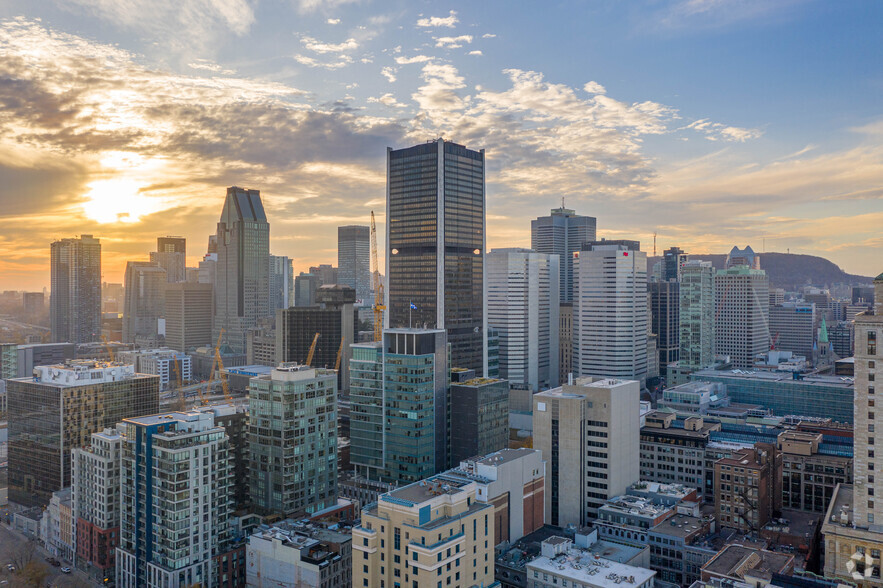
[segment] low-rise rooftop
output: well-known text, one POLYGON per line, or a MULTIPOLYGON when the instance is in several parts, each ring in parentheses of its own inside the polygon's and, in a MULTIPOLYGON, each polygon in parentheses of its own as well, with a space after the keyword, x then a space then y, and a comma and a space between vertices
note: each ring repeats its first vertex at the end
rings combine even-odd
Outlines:
POLYGON ((774 573, 784 573, 793 568, 794 556, 789 554, 757 549, 740 545, 731 544, 727 546, 703 566, 702 571, 721 577, 726 577, 743 580, 746 576, 771 578, 774 573))

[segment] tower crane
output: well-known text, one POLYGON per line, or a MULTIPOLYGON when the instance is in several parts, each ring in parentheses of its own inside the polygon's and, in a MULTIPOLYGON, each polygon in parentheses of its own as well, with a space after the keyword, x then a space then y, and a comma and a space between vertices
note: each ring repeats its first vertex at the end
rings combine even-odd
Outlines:
POLYGON ((385 309, 384 302, 384 291, 379 269, 375 218, 373 210, 371 212, 370 235, 371 265, 372 277, 372 285, 375 294, 373 310, 374 314, 374 342, 381 341, 382 336, 383 314, 385 309))
POLYGON ((310 346, 307 357, 305 363, 306 367, 310 367, 313 359, 316 348, 317 343, 321 333, 316 332, 314 337, 310 346))
POLYGON ((112 348, 110 345, 106 336, 102 335, 102 339, 106 350, 109 356, 110 363, 115 363, 115 356, 112 348))
POLYGON ((341 337, 341 342, 337 354, 335 364, 335 368, 334 366, 335 371, 339 371, 340 367, 342 351, 345 341, 345 337, 341 337))

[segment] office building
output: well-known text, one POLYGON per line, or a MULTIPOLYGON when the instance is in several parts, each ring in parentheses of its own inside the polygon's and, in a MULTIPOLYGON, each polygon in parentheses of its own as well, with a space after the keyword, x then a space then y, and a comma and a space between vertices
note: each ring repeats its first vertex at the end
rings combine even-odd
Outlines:
POLYGON ((294 305, 294 278, 293 267, 291 258, 284 256, 269 255, 269 282, 268 291, 269 295, 268 310, 270 316, 275 318, 277 310, 287 308, 294 305))
POLYGON ((573 265, 574 253, 579 251, 583 243, 596 241, 596 218, 576 214, 574 210, 566 209, 562 204, 562 208, 552 209, 549 216, 541 217, 531 221, 531 248, 535 251, 549 255, 558 255, 561 264, 559 294, 561 303, 573 302, 574 284, 575 279, 573 265))
POLYGON ((119 538, 120 496, 120 467, 122 439, 120 430, 108 428, 92 435, 88 447, 73 449, 71 453, 72 469, 71 485, 72 493, 73 517, 76 524, 76 564, 93 578, 102 582, 114 577, 115 553, 119 538))
POLYGON ((294 306, 299 307, 307 307, 315 305, 316 301, 316 293, 320 283, 319 277, 310 273, 301 272, 294 280, 295 295, 294 306))
POLYGON ((573 373, 573 302, 560 303, 559 311, 559 384, 567 381, 569 375, 573 373))
POLYGON ((667 388, 662 392, 662 396, 657 402, 658 408, 662 411, 666 410, 689 416, 702 415, 708 415, 711 410, 730 406, 730 401, 724 384, 718 383, 698 381, 694 381, 667 388))
POLYGON ((808 431, 789 430, 778 434, 778 448, 783 458, 783 508, 820 513, 826 512, 838 484, 851 484, 853 480, 852 458, 848 456, 833 454, 822 447, 823 433, 808 431))
POLYGON ((352 442, 350 460, 360 474, 367 479, 408 483, 421 480, 447 468, 449 439, 448 395, 450 379, 449 352, 444 330, 388 329, 383 332, 383 342, 353 344, 352 349, 350 396, 350 437, 352 442))
POLYGON ((371 304, 370 243, 369 244, 370 227, 361 225, 338 226, 338 279, 340 284, 354 288, 360 306, 371 304))
POLYGON ((64 364, 67 360, 74 359, 76 352, 76 345, 72 343, 47 343, 43 344, 17 345, 16 373, 9 377, 27 377, 32 375, 34 367, 45 365, 64 364))
POLYGON ((648 323, 646 253, 640 251, 636 241, 597 241, 585 244, 584 248, 574 260, 574 372, 582 376, 591 376, 636 379, 643 384, 648 372, 648 323))
POLYGON ((499 367, 501 377, 514 385, 527 387, 534 391, 556 387, 559 382, 559 294, 559 256, 536 253, 527 249, 507 248, 493 250, 487 256, 487 324, 499 332, 499 367))
POLYGON ((717 272, 714 280, 715 296, 715 317, 714 321, 716 354, 729 356, 734 368, 752 368, 755 356, 770 349, 769 310, 769 279, 763 270, 750 268, 744 265, 736 265, 717 272))
POLYGON ((43 292, 23 292, 22 297, 22 308, 26 316, 32 317, 41 315, 45 308, 45 296, 43 292))
POLYGON ((837 487, 827 512, 823 529, 826 556, 824 572, 827 577, 880 581, 880 553, 883 548, 883 503, 875 494, 876 486, 875 477, 883 468, 883 460, 877 458, 875 444, 876 426, 883 425, 883 415, 876 417, 876 392, 877 375, 883 380, 883 362, 878 342, 883 341, 883 273, 874 279, 874 309, 855 317, 855 402, 854 485, 842 484, 837 487), (856 563, 854 554, 861 554, 857 559, 861 566, 857 568, 847 565, 856 563), (852 572, 860 573, 857 579, 852 572))
POLYGON ((262 365, 272 367, 277 366, 276 357, 276 333, 273 329, 260 328, 248 330, 247 338, 246 361, 248 365, 262 365))
POLYGON ((692 260, 681 265, 681 281, 679 287, 679 346, 678 361, 680 369, 694 371, 712 365, 714 358, 714 314, 715 310, 714 293, 714 271, 711 262, 692 260))
POLYGON ((687 260, 687 254, 678 247, 671 247, 663 252, 661 281, 665 282, 672 281, 680 281, 681 277, 681 267, 687 260))
POLYGON ((71 485, 70 451, 88 445, 92 433, 104 430, 132 414, 148 414, 157 412, 159 403, 159 377, 135 373, 134 366, 83 360, 72 360, 63 365, 35 367, 32 377, 7 380, 9 416, 9 499, 26 504, 46 504, 54 491, 71 485))
POLYGON ((309 269, 309 274, 314 276, 318 279, 317 287, 320 287, 324 285, 335 285, 339 283, 339 277, 338 268, 335 267, 329 264, 321 264, 317 266, 311 266, 309 269))
POLYGON ((335 588, 352 586, 352 548, 350 535, 308 524, 285 520, 271 525, 263 525, 248 538, 247 559, 248 564, 247 585, 251 588, 276 588, 284 586, 301 586, 313 588, 335 588))
POLYGON ((785 300, 785 290, 781 288, 770 288, 769 295, 769 303, 770 307, 778 305, 784 304, 785 300))
POLYGON ((828 328, 829 338, 831 349, 836 356, 840 358, 846 358, 853 357, 854 351, 854 323, 844 321, 840 321, 828 328))
POLYGON ((100 240, 88 235, 83 235, 79 238, 68 238, 53 242, 50 250, 51 280, 50 317, 52 341, 78 343, 94 341, 101 336, 101 249, 100 240))
POLYGON ((657 281, 648 283, 648 290, 650 294, 650 300, 651 320, 650 324, 651 332, 656 335, 658 357, 660 373, 665 374, 667 366, 673 362, 678 361, 680 346, 679 340, 680 330, 679 308, 680 302, 680 283, 676 281, 657 281))
POLYGON ((796 415, 807 417, 830 418, 840 422, 853 423, 853 404, 854 384, 852 380, 838 376, 820 375, 808 375, 765 371, 729 370, 705 369, 691 375, 691 380, 701 382, 715 382, 724 384, 731 402, 760 406, 779 416, 796 415))
POLYGON ((0 343, 0 380, 17 377, 18 344, 13 343, 0 343))
POLYGON ((389 327, 419 327, 447 330, 452 366, 474 369, 481 375, 487 375, 487 319, 485 305, 485 182, 484 151, 475 151, 454 143, 440 139, 408 148, 387 151, 386 272, 387 279, 385 325, 389 327))
POLYGON ((709 494, 710 490, 705 483, 706 474, 705 459, 711 432, 720 430, 720 423, 708 421, 700 417, 689 417, 682 422, 682 426, 676 426, 677 420, 673 413, 660 412, 652 412, 646 416, 645 424, 640 430, 640 478, 645 481, 669 484, 681 484, 698 489, 701 495, 709 494))
POLYGON ((758 444, 750 448, 734 451, 731 457, 722 458, 715 463, 715 515, 720 526, 733 528, 743 532, 758 533, 768 521, 779 513, 782 507, 782 456, 774 445, 758 444))
POLYGON ((314 306, 297 306, 277 311, 275 337, 276 363, 291 362, 305 363, 315 336, 319 334, 311 365, 317 367, 336 368, 338 353, 340 356, 340 368, 338 374, 338 389, 344 392, 350 390, 349 377, 349 363, 352 353, 349 345, 355 342, 358 320, 355 305, 355 291, 348 286, 329 285, 320 287, 315 294, 314 306))
POLYGON ((786 302, 779 305, 769 307, 769 331, 771 339, 771 345, 778 349, 792 352, 797 355, 805 356, 809 362, 813 362, 816 349, 816 330, 821 317, 817 315, 815 305, 811 303, 786 302))
POLYGON ((701 568, 701 579, 702 585, 739 588, 750 586, 771 585, 766 583, 773 577, 782 575, 790 576, 794 568, 795 558, 793 554, 771 551, 735 543, 726 546, 722 549, 701 568))
POLYGON ((185 254, 179 252, 169 251, 149 252, 149 258, 150 262, 155 263, 165 270, 166 277, 168 283, 177 283, 186 281, 186 259, 185 254))
POLYGON ((164 327, 161 323, 165 314, 165 291, 167 284, 166 270, 154 262, 129 261, 126 266, 125 279, 125 299, 123 311, 123 342, 155 347, 160 341, 160 331, 164 332, 164 327))
POLYGON ((753 250, 750 246, 746 246, 744 249, 740 249, 735 245, 727 256, 725 263, 725 269, 733 268, 743 266, 753 269, 760 269, 760 258, 753 250))
POLYGON ((239 353, 246 353, 246 331, 259 325, 258 321, 268 316, 269 227, 259 191, 232 187, 227 189, 226 199, 217 229, 217 262, 214 289, 215 300, 213 330, 213 340, 217 339, 221 329, 225 329, 225 339, 232 349, 239 353))
POLYGON ((214 558, 228 549, 233 534, 231 493, 232 475, 229 460, 229 441, 222 427, 217 426, 209 412, 172 412, 124 419, 120 426, 123 430, 122 453, 120 471, 120 540, 116 555, 116 586, 123 588, 155 588, 220 585, 220 580, 214 558))
POLYGON ((540 556, 527 563, 526 569, 529 580, 528 586, 532 588, 557 588, 561 586, 579 586, 589 588, 607 588, 611 586, 623 584, 637 588, 654 588, 656 572, 644 567, 638 567, 609 560, 587 550, 575 546, 570 538, 554 536, 542 542, 540 556))
POLYGON ((337 396, 336 375, 332 370, 316 369, 292 363, 283 363, 267 376, 252 378, 249 387, 249 408, 250 500, 257 512, 263 515, 278 514, 297 517, 333 506, 337 500, 337 396))
POLYGON ((360 526, 353 529, 353 587, 403 586, 464 586, 500 587, 494 580, 494 530, 492 505, 478 500, 476 481, 440 474, 381 495, 378 500, 362 510, 360 526))
POLYGON ((183 283, 167 284, 165 292, 165 326, 166 330, 165 341, 166 346, 177 351, 188 352, 196 348, 212 345, 216 342, 212 338, 213 288, 210 283, 183 283))
POLYGON ((583 526, 596 516, 597 510, 609 498, 625 493, 627 487, 639 479, 639 445, 640 429, 639 406, 640 387, 638 382, 608 379, 579 378, 573 386, 569 384, 533 395, 533 447, 541 450, 549 472, 549 483, 546 494, 545 522, 558 526, 572 524, 583 526))
POLYGON ((191 364, 191 357, 184 353, 166 348, 142 349, 118 353, 121 362, 132 364, 137 373, 155 375, 160 377, 160 391, 164 391, 177 386, 193 379, 191 364))
POLYGON ((157 237, 157 253, 178 253, 186 256, 186 238, 179 236, 167 236, 163 237, 157 237))
POLYGON ((450 419, 453 428, 450 435, 450 454, 449 463, 453 465, 472 457, 489 454, 508 447, 509 427, 509 383, 504 379, 474 378, 464 381, 451 384, 449 393, 450 419))

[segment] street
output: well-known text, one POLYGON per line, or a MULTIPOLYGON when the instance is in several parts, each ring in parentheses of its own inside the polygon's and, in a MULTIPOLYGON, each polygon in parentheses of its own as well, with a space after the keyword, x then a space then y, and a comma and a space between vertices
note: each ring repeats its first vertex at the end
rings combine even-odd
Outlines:
MULTIPOLYGON (((52 566, 45 560, 50 555, 45 549, 33 542, 34 549, 32 561, 48 572, 42 586, 51 586, 61 588, 85 588, 100 585, 88 579, 84 573, 74 569, 70 562, 62 562, 62 566, 72 567, 72 572, 68 574, 61 573, 60 568, 52 566)), ((22 545, 27 543, 25 536, 8 528, 5 524, 0 524, 0 581, 7 580, 10 587, 26 586, 20 577, 7 571, 6 564, 12 563, 21 549, 22 545)))

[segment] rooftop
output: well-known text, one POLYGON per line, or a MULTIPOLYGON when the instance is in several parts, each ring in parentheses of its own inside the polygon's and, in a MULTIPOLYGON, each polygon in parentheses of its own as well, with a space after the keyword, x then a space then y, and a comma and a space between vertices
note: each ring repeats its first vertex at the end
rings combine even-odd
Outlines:
POLYGON ((439 474, 426 479, 391 491, 380 496, 378 500, 412 507, 442 495, 453 496, 465 491, 470 481, 443 474, 439 474))
POLYGON ((650 499, 638 496, 626 495, 623 495, 612 498, 599 509, 599 518, 602 511, 608 511, 616 513, 625 513, 631 515, 650 517, 654 518, 661 515, 667 511, 672 510, 672 506, 656 504, 650 499))
POLYGON ((691 374, 691 379, 700 381, 704 378, 724 378, 738 380, 758 380, 766 382, 780 382, 784 384, 793 384, 845 388, 852 388, 854 382, 852 378, 841 376, 819 375, 804 375, 799 379, 795 379, 792 373, 770 371, 737 369, 731 370, 704 369, 691 374))
POLYGON ((673 516, 652 528, 650 532, 655 534, 681 538, 685 538, 701 531, 708 521, 703 519, 687 515, 677 514, 673 516))
POLYGON ((495 466, 511 462, 536 452, 536 449, 526 448, 510 449, 506 448, 475 460, 475 462, 482 465, 495 466))
POLYGON ((566 552, 553 558, 541 556, 527 564, 528 568, 548 573, 554 576, 565 577, 590 586, 609 587, 637 586, 646 582, 655 576, 657 572, 647 569, 628 565, 608 560, 582 550, 571 549, 566 552))
POLYGON ((133 365, 119 362, 101 361, 90 359, 81 359, 77 360, 68 360, 63 364, 40 366, 34 366, 33 377, 17 378, 10 381, 26 382, 33 381, 44 385, 62 387, 68 387, 92 385, 139 378, 157 378, 157 376, 136 373, 133 365))
POLYGON ((747 547, 741 545, 731 544, 726 547, 703 566, 703 571, 723 576, 738 578, 743 578, 747 575, 761 575, 765 576, 788 571, 793 565, 794 556, 792 555, 747 547))

